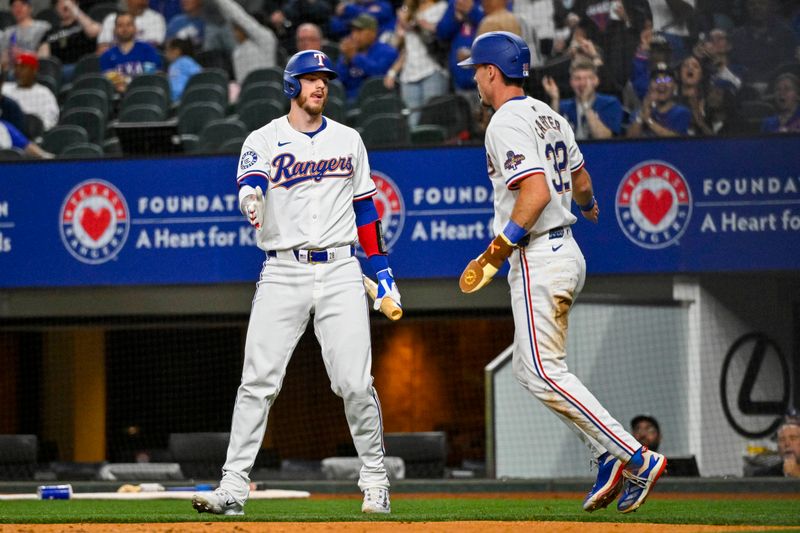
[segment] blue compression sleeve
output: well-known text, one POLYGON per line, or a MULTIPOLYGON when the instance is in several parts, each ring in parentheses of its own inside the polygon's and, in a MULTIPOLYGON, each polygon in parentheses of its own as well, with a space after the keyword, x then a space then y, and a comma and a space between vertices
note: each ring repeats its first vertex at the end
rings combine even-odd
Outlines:
POLYGON ((378 212, 371 197, 362 200, 354 201, 353 206, 356 218, 356 225, 359 227, 378 220, 378 212))

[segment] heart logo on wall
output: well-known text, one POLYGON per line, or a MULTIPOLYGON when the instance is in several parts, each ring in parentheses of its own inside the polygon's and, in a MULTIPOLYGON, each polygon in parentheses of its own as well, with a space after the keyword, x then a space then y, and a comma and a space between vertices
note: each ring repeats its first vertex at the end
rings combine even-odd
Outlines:
POLYGON ((618 225, 623 234, 637 246, 651 250, 660 249, 679 244, 682 236, 690 223, 692 211, 692 196, 688 181, 679 169, 669 162, 657 160, 641 161, 629 169, 620 181, 615 198, 615 208, 618 225))
POLYGON ((109 210, 104 207, 97 211, 88 207, 82 210, 80 218, 80 223, 83 228, 89 237, 96 241, 101 237, 108 227, 111 221, 111 214, 109 210))
POLYGON ((98 179, 91 179, 75 185, 64 198, 60 214, 60 234, 62 242, 69 253, 80 262, 91 265, 100 265, 116 257, 124 246, 128 236, 130 225, 128 206, 122 193, 112 183, 98 179))
POLYGON ((639 194, 637 204, 642 213, 652 225, 657 225, 669 211, 673 204, 673 197, 668 190, 664 189, 654 192, 646 188, 639 194))

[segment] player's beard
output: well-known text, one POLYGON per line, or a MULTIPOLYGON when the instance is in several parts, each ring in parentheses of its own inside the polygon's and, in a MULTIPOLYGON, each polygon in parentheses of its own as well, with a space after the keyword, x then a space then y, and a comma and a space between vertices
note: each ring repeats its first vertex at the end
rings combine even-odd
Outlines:
POLYGON ((327 104, 328 96, 327 91, 324 95, 323 100, 321 104, 314 104, 310 102, 308 97, 301 94, 298 98, 297 102, 298 106, 311 116, 316 116, 321 114, 324 110, 325 105, 327 104))
POLYGON ((490 103, 485 99, 483 94, 479 87, 477 87, 479 102, 483 107, 491 107, 490 103))

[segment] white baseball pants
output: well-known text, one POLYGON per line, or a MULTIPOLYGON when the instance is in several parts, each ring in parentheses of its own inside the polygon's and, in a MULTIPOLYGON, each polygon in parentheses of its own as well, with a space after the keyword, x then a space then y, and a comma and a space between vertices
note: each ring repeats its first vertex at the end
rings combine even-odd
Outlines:
POLYGON ((343 398, 346 417, 357 452, 363 464, 360 474, 359 487, 362 491, 369 487, 389 488, 389 483, 384 463, 383 432, 380 405, 371 374, 371 349, 368 310, 360 265, 354 256, 327 263, 307 264, 291 259, 271 257, 265 262, 253 301, 246 341, 242 377, 234 408, 230 441, 220 487, 228 490, 239 503, 244 504, 249 494, 249 475, 264 437, 269 410, 280 390, 291 355, 313 312, 315 333, 322 349, 322 356, 334 393, 343 398))
POLYGON ((563 230, 544 234, 532 239, 528 246, 515 251, 510 258, 511 265, 508 280, 510 286, 515 329, 514 352, 512 361, 515 377, 523 386, 571 427, 598 456, 607 450, 626 464, 641 445, 608 412, 576 376, 569 372, 565 360, 569 310, 584 284, 586 270, 584 258, 568 227, 563 230))

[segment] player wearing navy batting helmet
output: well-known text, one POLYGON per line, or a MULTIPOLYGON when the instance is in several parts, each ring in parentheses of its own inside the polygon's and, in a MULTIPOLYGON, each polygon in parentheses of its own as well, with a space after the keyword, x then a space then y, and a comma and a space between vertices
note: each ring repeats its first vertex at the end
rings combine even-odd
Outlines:
POLYGON ((300 93, 301 87, 298 78, 302 75, 317 72, 321 72, 327 74, 330 80, 335 79, 338 77, 328 56, 322 52, 317 50, 309 50, 296 53, 291 57, 286 66, 284 72, 284 94, 289 98, 296 98, 300 93))
POLYGON ((219 489, 193 495, 193 506, 200 512, 241 516, 250 494, 250 473, 265 434, 269 411, 279 392, 293 350, 312 317, 333 391, 343 399, 346 418, 362 466, 358 483, 364 497, 361 508, 364 513, 390 513, 389 482, 384 462, 380 405, 371 374, 371 352, 369 318, 361 267, 354 250, 358 241, 379 281, 373 308, 378 309, 390 299, 399 307, 400 299, 381 234, 380 219, 372 198, 377 194, 363 141, 356 130, 323 116, 330 80, 338 77, 327 55, 317 50, 300 51, 289 60, 284 73, 284 93, 291 101, 289 112, 251 133, 243 144, 237 170, 240 209, 255 229, 255 240, 266 255, 252 304, 245 346, 244 364, 233 415, 229 445, 219 489))
POLYGON ((525 41, 517 35, 507 31, 497 31, 483 34, 474 41, 471 50, 471 56, 457 65, 463 68, 474 67, 483 64, 492 64, 498 67, 506 77, 513 79, 528 78, 531 59, 530 49, 525 41))
POLYGON ((543 102, 525 95, 522 85, 528 74, 530 51, 523 39, 509 32, 488 32, 474 41, 470 58, 460 63, 462 67, 475 68, 474 76, 483 105, 496 110, 487 128, 485 140, 488 172, 494 191, 494 239, 486 250, 468 264, 460 279, 460 289, 466 293, 475 292, 489 283, 506 261, 511 260, 508 277, 516 331, 512 366, 520 383, 576 431, 594 454, 598 464, 597 480, 582 504, 587 512, 608 506, 621 492, 617 508, 625 514, 639 508, 666 467, 666 458, 638 443, 565 365, 568 314, 585 281, 585 261, 579 246, 572 236, 572 226, 577 220, 571 210, 573 199, 586 220, 597 223, 599 210, 593 194, 592 182, 569 122, 543 102))

